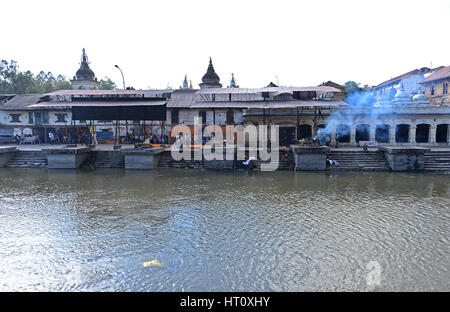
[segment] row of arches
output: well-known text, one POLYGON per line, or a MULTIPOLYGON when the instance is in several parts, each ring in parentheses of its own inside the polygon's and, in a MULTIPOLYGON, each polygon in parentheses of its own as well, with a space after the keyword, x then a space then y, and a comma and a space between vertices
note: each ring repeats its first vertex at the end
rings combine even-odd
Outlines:
MULTIPOLYGON (((416 125, 415 138, 412 142, 419 143, 430 143, 431 135, 430 131, 431 125, 423 123, 416 125)), ((390 143, 391 126, 386 124, 377 124, 375 131, 375 141, 382 143, 390 143)), ((395 143, 406 143, 410 142, 410 125, 406 124, 400 124, 395 126, 395 143)), ((347 124, 340 124, 336 126, 336 141, 340 143, 350 143, 351 137, 351 126, 347 124)), ((357 124, 355 131, 355 140, 357 143, 361 141, 370 141, 370 130, 371 126, 367 124, 357 124)), ((436 126, 435 143, 449 143, 449 124, 440 124, 436 126)), ((308 124, 302 124, 298 126, 297 135, 297 139, 309 139, 313 136, 312 126, 308 124)), ((318 125, 316 129, 326 128, 326 125, 318 125)))

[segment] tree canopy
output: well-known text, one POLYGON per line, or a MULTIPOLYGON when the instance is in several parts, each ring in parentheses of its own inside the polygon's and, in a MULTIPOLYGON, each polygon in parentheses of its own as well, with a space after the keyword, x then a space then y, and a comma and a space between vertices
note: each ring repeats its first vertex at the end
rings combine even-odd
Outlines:
POLYGON ((17 94, 46 93, 58 90, 72 89, 72 85, 64 76, 60 75, 56 77, 50 72, 45 73, 44 71, 40 71, 36 76, 30 71, 19 71, 19 67, 16 61, 12 60, 9 62, 5 60, 0 60, 0 93, 7 94, 17 94))
POLYGON ((113 90, 117 88, 116 84, 110 78, 106 77, 105 78, 100 80, 100 85, 99 89, 104 90, 113 90))
POLYGON ((347 96, 348 96, 355 92, 359 92, 363 91, 363 88, 359 87, 359 83, 358 83, 354 81, 348 81, 344 84, 346 92, 345 90, 345 92, 347 96))
POLYGON ((346 95, 345 102, 352 106, 369 106, 373 105, 376 101, 376 99, 372 91, 368 90, 365 90, 359 86, 360 84, 354 81, 347 81, 344 85, 346 89, 346 95))

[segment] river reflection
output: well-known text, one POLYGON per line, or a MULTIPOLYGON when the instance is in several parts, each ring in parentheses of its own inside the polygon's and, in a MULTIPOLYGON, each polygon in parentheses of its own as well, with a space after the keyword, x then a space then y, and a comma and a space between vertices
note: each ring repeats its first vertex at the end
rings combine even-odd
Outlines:
POLYGON ((90 171, 31 169, 0 169, 0 290, 177 291, 367 291, 367 263, 377 261, 381 266, 380 284, 375 290, 393 291, 426 290, 449 291, 449 232, 450 180, 448 175, 400 173, 354 172, 323 173, 317 172, 273 172, 267 173, 227 172, 175 169, 148 171, 133 171, 109 169, 90 171), (156 258, 163 266, 142 267, 143 262, 156 258))

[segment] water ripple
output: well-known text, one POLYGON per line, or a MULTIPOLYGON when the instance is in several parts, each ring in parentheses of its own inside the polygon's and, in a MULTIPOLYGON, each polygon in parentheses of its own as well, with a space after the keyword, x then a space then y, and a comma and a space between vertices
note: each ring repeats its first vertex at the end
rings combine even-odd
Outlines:
POLYGON ((45 169, 1 169, 0 174, 0 224, 3 232, 0 238, 0 290, 129 291, 366 291, 367 262, 374 260, 379 262, 382 269, 380 290, 416 291, 421 290, 449 291, 449 222, 449 176, 428 174, 339 172, 335 173, 279 172, 272 173, 214 172, 191 170, 167 170, 151 172, 140 172, 120 170, 72 171, 49 171, 45 169), (142 263, 155 258, 164 266, 143 268, 142 263))

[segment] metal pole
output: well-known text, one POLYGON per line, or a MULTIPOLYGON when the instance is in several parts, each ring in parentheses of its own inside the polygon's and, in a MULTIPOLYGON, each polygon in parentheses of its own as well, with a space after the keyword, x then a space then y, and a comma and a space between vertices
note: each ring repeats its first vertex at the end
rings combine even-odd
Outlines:
POLYGON ((117 64, 116 66, 115 64, 116 69, 117 67, 121 73, 123 80, 123 89, 125 90, 126 89, 125 84, 124 76, 122 71, 117 64))
POLYGON ((126 136, 127 144, 131 143, 129 141, 128 124, 128 120, 126 120, 126 136))

